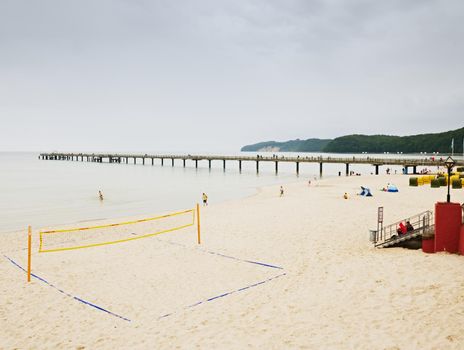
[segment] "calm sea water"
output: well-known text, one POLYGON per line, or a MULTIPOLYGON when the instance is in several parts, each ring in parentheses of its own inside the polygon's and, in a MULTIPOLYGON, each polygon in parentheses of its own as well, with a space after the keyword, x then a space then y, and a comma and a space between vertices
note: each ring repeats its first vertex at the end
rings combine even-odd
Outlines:
MULTIPOLYGON (((260 162, 260 173, 256 174, 254 162, 243 162, 242 174, 238 172, 238 162, 227 162, 227 170, 223 171, 221 162, 213 162, 213 169, 208 169, 208 161, 199 162, 199 168, 195 170, 193 162, 187 162, 187 167, 183 168, 180 160, 173 168, 168 160, 162 168, 158 161, 153 165, 114 164, 62 161, 53 161, 39 160, 37 153, 0 153, 0 232, 21 230, 32 224, 35 228, 93 220, 124 217, 138 215, 151 215, 166 211, 173 211, 192 207, 195 203, 200 202, 202 192, 208 193, 210 204, 254 194, 258 187, 279 184, 297 180, 294 163, 279 163, 279 175, 274 174, 274 163, 260 162), (102 203, 98 198, 99 189, 104 193, 105 199, 102 203)), ((319 173, 318 164, 301 164, 299 179, 311 179, 319 173)), ((340 170, 344 174, 344 165, 324 164, 324 176, 336 176, 340 170)), ((369 175, 373 170, 373 166, 353 165, 350 170, 369 175)), ((317 154, 299 154, 300 157, 317 154)))

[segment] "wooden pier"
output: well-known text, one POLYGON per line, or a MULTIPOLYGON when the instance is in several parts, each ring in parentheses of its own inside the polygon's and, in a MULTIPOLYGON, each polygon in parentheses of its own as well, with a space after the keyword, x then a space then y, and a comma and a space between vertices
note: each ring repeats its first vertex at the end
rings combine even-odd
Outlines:
MULTIPOLYGON (((147 163, 155 164, 155 160, 160 160, 160 164, 163 166, 165 162, 170 160, 171 166, 175 166, 175 160, 181 160, 184 168, 187 160, 194 162, 196 168, 198 168, 198 163, 203 160, 208 161, 208 167, 211 168, 212 161, 218 161, 222 162, 224 171, 226 168, 226 161, 233 161, 238 162, 239 171, 242 171, 242 162, 256 162, 256 172, 259 172, 259 168, 260 162, 275 162, 275 172, 278 173, 279 163, 283 162, 295 164, 296 172, 298 175, 300 168, 300 163, 318 163, 320 176, 323 174, 323 164, 330 163, 345 164, 345 175, 350 175, 350 164, 371 164, 375 169, 375 174, 378 175, 380 166, 402 166, 407 174, 411 168, 413 174, 417 174, 417 166, 431 167, 444 165, 444 160, 432 159, 428 157, 423 159, 403 158, 375 158, 365 155, 354 156, 350 157, 312 156, 291 156, 275 155, 269 156, 253 155, 247 156, 243 155, 237 156, 215 155, 193 155, 189 154, 185 155, 163 154, 113 154, 91 153, 40 153, 39 158, 43 160, 60 160, 114 163, 137 164, 141 162, 144 166, 147 163)), ((456 162, 456 166, 464 165, 464 161, 456 162)))

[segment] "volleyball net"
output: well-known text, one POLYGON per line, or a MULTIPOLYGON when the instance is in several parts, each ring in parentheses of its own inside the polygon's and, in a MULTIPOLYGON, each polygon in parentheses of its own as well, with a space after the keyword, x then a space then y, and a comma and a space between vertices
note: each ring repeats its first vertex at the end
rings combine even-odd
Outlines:
POLYGON ((197 205, 196 209, 189 209, 159 216, 130 221, 93 226, 43 231, 39 232, 40 236, 39 253, 53 252, 80 249, 107 245, 133 241, 183 229, 194 225, 197 217, 198 235, 198 243, 200 243, 199 206, 197 205))

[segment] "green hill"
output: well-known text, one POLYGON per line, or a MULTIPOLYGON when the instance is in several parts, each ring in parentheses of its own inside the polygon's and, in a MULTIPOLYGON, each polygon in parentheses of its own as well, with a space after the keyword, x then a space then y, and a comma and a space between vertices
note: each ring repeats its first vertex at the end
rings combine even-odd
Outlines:
POLYGON ((463 150, 464 127, 455 130, 439 133, 434 133, 405 136, 377 135, 362 135, 356 134, 339 137, 332 140, 312 138, 305 140, 296 139, 284 142, 268 141, 245 146, 240 151, 246 151, 293 152, 320 152, 343 153, 360 153, 364 152, 373 153, 380 153, 387 152, 394 153, 398 152, 409 153, 432 152, 451 153, 451 141, 454 137, 454 153, 462 154, 463 150))
POLYGON ((242 147, 241 151, 248 152, 264 151, 277 152, 319 152, 323 150, 327 146, 331 140, 318 139, 312 138, 313 139, 302 140, 298 139, 284 142, 280 142, 272 141, 262 142, 242 147))
POLYGON ((451 141, 454 137, 454 153, 462 153, 462 144, 464 136, 464 128, 440 133, 415 135, 402 137, 398 136, 378 135, 367 136, 365 135, 349 135, 336 138, 329 143, 324 149, 323 152, 344 153, 363 153, 361 152, 376 153, 390 152, 393 153, 400 152, 407 153, 434 152, 447 153, 451 152, 451 141))

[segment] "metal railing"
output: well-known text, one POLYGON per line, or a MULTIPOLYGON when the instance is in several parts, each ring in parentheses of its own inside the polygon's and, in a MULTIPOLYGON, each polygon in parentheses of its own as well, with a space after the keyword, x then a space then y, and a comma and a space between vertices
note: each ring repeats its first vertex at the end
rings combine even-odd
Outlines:
POLYGON ((184 154, 127 154, 89 153, 41 153, 41 156, 51 157, 51 159, 59 159, 62 157, 75 157, 104 158, 145 158, 168 159, 212 160, 231 160, 254 161, 294 162, 300 162, 304 163, 308 162, 331 163, 362 164, 387 165, 418 166, 425 166, 442 165, 443 161, 438 159, 426 158, 391 158, 387 157, 383 158, 359 155, 350 157, 316 156, 308 156, 304 155, 298 156, 279 155, 281 154, 269 155, 216 155, 212 154, 206 155, 184 154))
POLYGON ((418 236, 433 235, 434 231, 434 213, 429 210, 404 219, 384 227, 379 231, 372 231, 372 239, 375 246, 382 246, 389 242, 402 241, 418 236), (400 223, 406 224, 408 220, 413 228, 405 233, 399 233, 398 230, 400 223))

